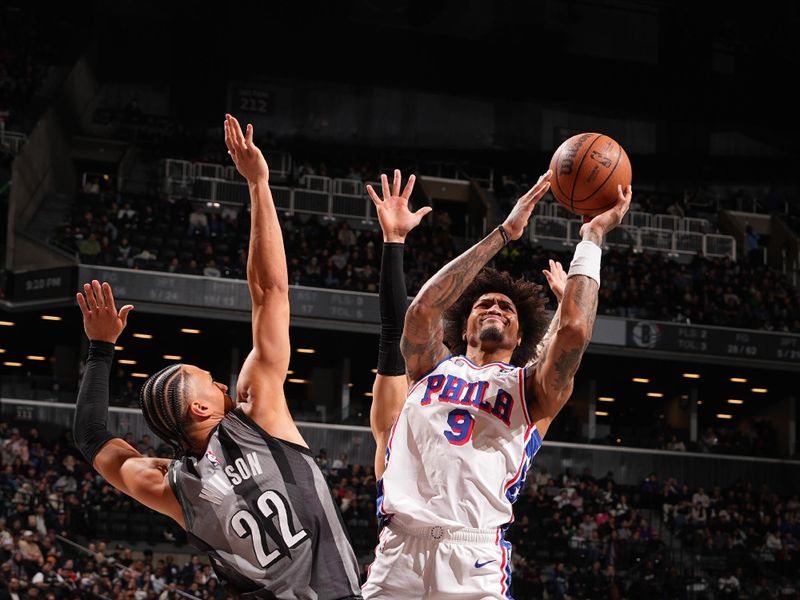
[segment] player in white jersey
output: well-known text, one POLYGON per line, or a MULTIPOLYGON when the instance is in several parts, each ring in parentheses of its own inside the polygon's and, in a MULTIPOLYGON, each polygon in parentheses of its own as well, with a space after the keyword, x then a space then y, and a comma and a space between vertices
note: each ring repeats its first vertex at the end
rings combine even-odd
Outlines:
MULTIPOLYGON (((502 533, 513 520, 512 505, 550 424, 571 395, 573 378, 589 339, 596 313, 602 239, 622 220, 630 204, 632 189, 619 190, 615 207, 584 224, 559 308, 548 329, 538 286, 483 267, 509 241, 519 239, 535 205, 549 187, 549 170, 518 202, 504 223, 479 243, 441 269, 422 289, 407 310, 401 344, 411 387, 389 431, 380 431, 381 421, 372 419, 377 440, 386 439, 386 467, 379 484, 378 510, 383 524, 375 559, 363 590, 364 598, 510 598, 510 547, 502 533)), ((384 182, 384 203, 390 194, 384 182)))

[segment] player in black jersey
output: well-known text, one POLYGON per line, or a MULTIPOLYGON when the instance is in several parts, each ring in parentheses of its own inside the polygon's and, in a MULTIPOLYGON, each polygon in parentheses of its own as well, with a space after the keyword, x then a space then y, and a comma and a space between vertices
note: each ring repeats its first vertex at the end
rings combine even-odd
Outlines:
POLYGON ((78 399, 74 430, 77 445, 98 472, 119 490, 180 523, 193 543, 207 552, 215 568, 243 598, 320 599, 360 598, 357 562, 330 491, 289 412, 282 388, 290 359, 288 279, 281 230, 269 187, 269 169, 261 151, 254 145, 252 125, 243 133, 236 118, 225 116, 225 143, 240 174, 248 181, 251 199, 251 233, 247 273, 252 302, 254 347, 243 366, 237 383, 237 406, 224 385, 214 381, 210 373, 193 365, 171 365, 149 378, 141 390, 142 410, 150 428, 178 451, 178 461, 143 457, 136 449, 107 431, 108 383, 114 344, 126 325, 130 304, 117 311, 110 285, 92 281, 77 298, 91 346, 78 399))

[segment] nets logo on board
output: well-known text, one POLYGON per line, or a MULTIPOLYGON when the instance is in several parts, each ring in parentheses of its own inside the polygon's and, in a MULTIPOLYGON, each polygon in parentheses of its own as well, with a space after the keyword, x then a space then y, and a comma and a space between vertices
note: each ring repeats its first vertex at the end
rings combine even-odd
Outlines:
POLYGON ((657 346, 661 336, 661 328, 657 325, 646 322, 638 322, 633 328, 631 332, 631 336, 634 343, 638 346, 644 348, 653 348, 657 346))

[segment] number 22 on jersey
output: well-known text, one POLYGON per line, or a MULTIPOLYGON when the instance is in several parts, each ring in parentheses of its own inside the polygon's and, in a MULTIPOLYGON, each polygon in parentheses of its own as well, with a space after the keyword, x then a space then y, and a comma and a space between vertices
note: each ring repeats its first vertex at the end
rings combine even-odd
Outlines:
POLYGON ((242 539, 251 536, 256 557, 261 567, 266 568, 270 566, 287 554, 284 549, 293 549, 310 537, 305 529, 295 532, 290 510, 287 502, 283 496, 274 490, 267 490, 257 499, 257 506, 261 514, 270 526, 266 528, 261 527, 256 517, 251 511, 243 509, 235 513, 231 520, 231 525, 236 534, 242 539), (271 537, 278 547, 270 553, 266 552, 265 536, 271 537), (275 529, 270 520, 277 514, 280 532, 275 529))

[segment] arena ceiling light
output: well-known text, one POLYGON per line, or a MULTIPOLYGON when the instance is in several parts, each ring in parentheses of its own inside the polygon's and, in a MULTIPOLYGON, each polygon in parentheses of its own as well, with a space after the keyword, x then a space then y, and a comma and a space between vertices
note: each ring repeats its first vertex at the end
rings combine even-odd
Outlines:
POLYGON ((133 365, 137 364, 137 360, 127 359, 119 359, 118 362, 120 364, 129 365, 133 365))
POLYGON ((149 377, 149 375, 145 373, 136 372, 132 373, 131 374, 132 377, 141 378, 145 378, 149 377))
POLYGON ((15 323, 10 321, 0 321, 0 326, 5 326, 10 327, 15 325, 15 323))
POLYGON ((46 357, 38 355, 29 355, 25 357, 27 358, 26 359, 34 361, 45 361, 46 357))
POLYGON ((646 378, 634 377, 633 379, 632 377, 632 382, 637 383, 650 383, 650 379, 646 378))
POLYGON ((292 370, 289 370, 285 373, 288 375, 292 375, 296 372, 292 370))
POLYGON ((173 360, 177 361, 182 359, 182 356, 178 355, 166 354, 161 357, 166 360, 173 360))
POLYGON ((23 366, 21 362, 11 361, 6 361, 3 363, 5 366, 14 367, 19 367, 23 366))
POLYGON ((371 392, 366 392, 364 395, 367 397, 373 397, 373 393, 371 392))
POLYGON ((41 315, 40 319, 44 320, 49 321, 61 321, 63 317, 52 315, 41 315))
POLYGON ((731 377, 729 380, 734 383, 747 383, 748 380, 746 378, 736 377, 731 377))
POLYGON ((659 392, 648 392, 647 395, 648 397, 659 398, 663 398, 664 396, 664 394, 659 392))
POLYGON ((720 413, 716 414, 716 417, 720 419, 731 419, 734 417, 730 414, 723 413, 720 413))
POLYGON ((124 350, 124 347, 122 346, 116 346, 115 344, 114 349, 116 351, 120 351, 124 350))
POLYGON ((744 404, 744 400, 738 399, 729 399, 728 398, 727 403, 731 404, 738 405, 744 404))
POLYGON ((598 396, 598 401, 603 402, 614 402, 615 400, 615 398, 614 397, 604 396, 600 396, 599 398, 598 396))
POLYGON ((2 354, 6 353, 6 350, 2 348, 0 348, 0 354, 2 354))
POLYGON ((605 411, 595 411, 595 415, 598 416, 609 416, 609 413, 605 411))
POLYGON ((372 368, 374 369, 371 369, 371 371, 373 374, 377 374, 377 372, 378 372, 376 368, 372 368))
POLYGON ((290 383, 302 384, 306 384, 310 383, 310 380, 306 379, 296 378, 290 378, 286 380, 290 383))
POLYGON ((298 348, 295 350, 299 353, 306 354, 313 354, 317 351, 316 350, 311 348, 298 348))
POLYGON ((697 405, 702 405, 703 403, 703 401, 702 400, 698 400, 697 403, 697 405))
POLYGON ((768 392, 768 389, 766 388, 751 388, 751 391, 754 393, 759 393, 764 394, 768 392))
POLYGON ((183 333, 190 334, 200 334, 201 330, 200 329, 188 328, 182 328, 179 330, 183 333))
POLYGON ((690 379, 700 379, 700 374, 694 373, 684 373, 681 375, 685 378, 690 379))
POLYGON ((134 332, 133 337, 141 339, 145 339, 149 340, 154 338, 152 334, 140 333, 135 333, 134 332))

